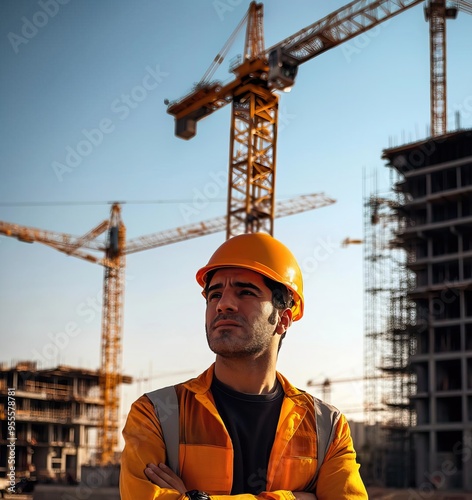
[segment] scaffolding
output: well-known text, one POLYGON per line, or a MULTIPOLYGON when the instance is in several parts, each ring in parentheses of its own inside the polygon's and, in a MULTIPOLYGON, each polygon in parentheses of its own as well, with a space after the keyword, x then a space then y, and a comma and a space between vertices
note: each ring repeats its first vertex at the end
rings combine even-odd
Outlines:
MULTIPOLYGON (((408 283, 404 301, 400 306, 411 354, 406 367, 416 388, 402 385, 410 394, 410 402, 414 408, 408 441, 414 442, 414 467, 407 469, 414 486, 426 485, 432 489, 464 489, 472 492, 472 463, 456 451, 459 445, 471 442, 472 402, 472 379, 470 375, 472 364, 472 130, 458 130, 436 138, 430 138, 384 150, 383 157, 397 178, 393 188, 397 194, 398 205, 394 209, 398 225, 397 244, 403 248, 409 273, 414 273, 414 280, 404 273, 408 283), (447 474, 441 474, 447 462, 449 469, 447 474)), ((398 423, 399 417, 389 409, 389 415, 398 423)), ((395 404, 391 407, 401 413, 401 408, 395 404)), ((401 341, 392 343, 395 347, 403 345, 401 341)), ((397 331, 394 327, 389 333, 396 335, 397 331)), ((394 308, 392 316, 397 314, 394 308)))
POLYGON ((398 237, 406 220, 402 213, 403 200, 400 192, 391 191, 384 195, 379 192, 375 176, 371 186, 367 186, 367 180, 364 174, 364 331, 365 420, 368 430, 366 435, 367 443, 365 452, 369 479, 375 483, 393 487, 409 487, 412 465, 409 429, 413 423, 414 416, 410 403, 410 397, 414 388, 414 376, 409 368, 409 360, 414 346, 412 333, 415 323, 415 306, 407 294, 414 284, 413 274, 407 268, 408 252, 401 248, 398 237))

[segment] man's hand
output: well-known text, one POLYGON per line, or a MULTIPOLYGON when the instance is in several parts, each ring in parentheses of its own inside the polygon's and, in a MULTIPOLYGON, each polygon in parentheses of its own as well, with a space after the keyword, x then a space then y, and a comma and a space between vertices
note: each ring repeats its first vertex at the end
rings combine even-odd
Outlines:
MULTIPOLYGON (((157 485, 162 488, 176 489, 179 493, 184 494, 187 490, 183 482, 180 477, 175 474, 169 467, 162 463, 158 465, 151 463, 149 463, 144 471, 145 474, 151 482, 157 485)), ((303 500, 310 500, 308 499, 300 499, 303 500)))

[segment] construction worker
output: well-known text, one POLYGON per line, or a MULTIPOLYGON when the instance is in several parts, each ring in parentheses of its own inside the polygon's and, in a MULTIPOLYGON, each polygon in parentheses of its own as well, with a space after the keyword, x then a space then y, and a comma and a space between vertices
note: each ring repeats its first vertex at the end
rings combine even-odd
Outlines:
POLYGON ((249 500, 255 497, 274 500, 313 500, 368 499, 361 479, 348 423, 339 411, 295 387, 275 369, 282 340, 293 322, 302 318, 304 307, 302 275, 295 258, 288 248, 268 234, 256 233, 233 237, 220 246, 196 276, 206 300, 206 336, 209 347, 216 355, 215 363, 198 377, 170 388, 177 400, 174 405, 152 393, 141 396, 132 406, 123 431, 125 445, 122 455, 120 486, 121 500, 167 499, 172 500, 213 500, 223 495, 242 495, 249 500), (173 422, 176 430, 175 443, 169 444, 166 428, 173 422), (176 463, 171 469, 170 455, 178 452, 176 463))

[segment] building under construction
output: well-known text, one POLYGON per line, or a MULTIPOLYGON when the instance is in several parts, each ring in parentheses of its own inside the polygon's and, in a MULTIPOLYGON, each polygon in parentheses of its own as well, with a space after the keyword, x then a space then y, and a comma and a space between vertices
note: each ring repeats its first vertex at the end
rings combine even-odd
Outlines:
POLYGON ((50 481, 55 482, 80 480, 81 465, 92 462, 96 453, 96 437, 97 429, 103 416, 103 401, 100 396, 99 372, 62 366, 50 369, 37 369, 36 362, 28 361, 18 363, 12 367, 0 366, 0 476, 4 477, 9 469, 7 465, 9 449, 6 445, 14 440, 15 446, 14 455, 16 478, 29 477, 42 481, 50 481), (7 426, 14 422, 14 438, 7 426), (15 411, 8 411, 11 406, 15 411))
POLYGON ((394 190, 387 195, 380 195, 375 188, 365 199, 365 362, 367 423, 383 435, 382 446, 374 446, 372 438, 367 450, 370 464, 369 477, 388 486, 472 490, 472 130, 462 130, 410 144, 385 150, 383 156, 392 171, 394 190))

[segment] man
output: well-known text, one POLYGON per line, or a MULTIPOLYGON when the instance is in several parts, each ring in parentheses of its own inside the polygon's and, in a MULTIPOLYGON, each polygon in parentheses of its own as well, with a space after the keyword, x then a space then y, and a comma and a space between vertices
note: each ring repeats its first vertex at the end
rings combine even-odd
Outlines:
POLYGON ((215 363, 199 377, 175 386, 179 411, 168 414, 164 418, 178 418, 179 449, 177 474, 166 465, 166 449, 161 422, 149 397, 145 394, 133 404, 124 429, 125 446, 122 456, 120 487, 122 500, 149 500, 153 499, 186 500, 213 500, 223 495, 242 495, 249 500, 256 497, 273 500, 314 500, 367 499, 367 494, 361 479, 347 420, 335 408, 325 404, 291 385, 276 369, 277 356, 283 339, 292 323, 303 316, 304 301, 301 271, 292 253, 283 244, 267 234, 255 233, 233 237, 220 246, 196 277, 206 301, 206 336, 209 347, 216 355, 215 363), (329 418, 320 419, 320 413, 328 414, 329 418))

